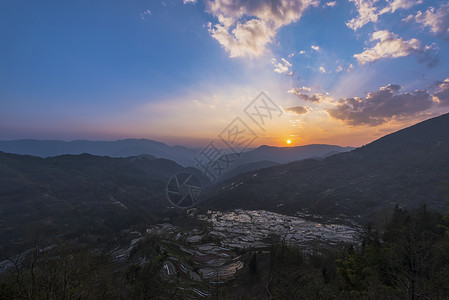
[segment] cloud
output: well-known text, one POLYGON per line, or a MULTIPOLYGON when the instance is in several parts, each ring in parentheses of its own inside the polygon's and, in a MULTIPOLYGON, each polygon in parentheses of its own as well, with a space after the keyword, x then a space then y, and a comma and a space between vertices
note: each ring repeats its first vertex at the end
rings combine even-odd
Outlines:
POLYGON ((297 96, 301 99, 306 101, 315 102, 317 103, 322 101, 332 99, 326 95, 319 93, 314 94, 310 95, 302 92, 305 91, 301 88, 294 88, 286 92, 293 94, 297 96))
POLYGON ((300 0, 296 1, 288 0, 237 0, 233 1, 227 0, 205 0, 206 8, 209 13, 218 18, 218 24, 213 24, 209 23, 209 31, 212 37, 218 41, 229 54, 232 57, 257 57, 263 54, 267 46, 273 39, 280 28, 291 23, 298 21, 304 12, 309 6, 317 4, 311 0, 300 0))
POLYGON ((404 21, 409 21, 413 20, 418 23, 425 27, 429 27, 430 31, 440 36, 449 37, 449 3, 440 6, 436 11, 434 7, 430 7, 427 11, 423 13, 420 10, 415 16, 411 15, 404 19, 404 21))
POLYGON ((370 22, 376 23, 378 19, 377 8, 373 5, 379 0, 349 0, 349 2, 353 2, 357 9, 358 13, 357 17, 350 20, 346 24, 349 28, 355 31, 370 22))
POLYGON ((382 88, 377 91, 369 93, 365 98, 353 97, 355 98, 344 98, 337 101, 336 107, 327 110, 330 116, 352 126, 363 126, 361 125, 376 126, 385 123, 395 118, 402 117, 409 117, 414 116, 428 109, 432 106, 433 102, 430 95, 427 90, 417 90, 411 93, 398 94, 397 92, 402 88, 398 85, 390 84, 382 88))
POLYGON ((295 94, 297 93, 306 92, 310 92, 312 88, 304 86, 303 87, 295 88, 293 88, 289 91, 287 92, 295 94))
POLYGON ((300 106, 296 106, 294 107, 284 108, 284 111, 289 112, 296 114, 305 114, 309 111, 308 110, 306 107, 300 106))
POLYGON ((449 106, 449 78, 446 78, 444 81, 440 82, 437 84, 438 90, 437 92, 433 94, 434 100, 440 104, 438 105, 442 107, 445 106, 449 106))
POLYGON ((358 14, 358 16, 350 20, 346 24, 349 28, 355 31, 360 28, 371 22, 376 24, 380 15, 387 13, 393 13, 399 9, 408 9, 417 4, 422 3, 422 0, 387 0, 388 5, 379 11, 375 5, 379 0, 349 0, 349 2, 353 2, 356 7, 358 14))
POLYGON ((349 72, 354 68, 353 64, 350 64, 348 68, 347 67, 346 71, 349 72))
POLYGON ((277 62, 277 60, 273 58, 272 61, 272 63, 275 67, 274 72, 281 74, 285 73, 289 73, 290 75, 289 69, 292 65, 290 62, 283 58, 282 57, 281 62, 277 62))
POLYGON ((315 45, 311 45, 311 49, 313 49, 315 51, 319 51, 320 49, 320 47, 315 45))
POLYGON ((429 51, 434 48, 431 46, 422 46, 420 41, 416 39, 404 40, 395 34, 385 30, 377 31, 372 34, 371 41, 380 40, 372 48, 366 49, 361 53, 353 55, 360 64, 364 65, 367 63, 373 63, 378 60, 388 58, 395 58, 407 56, 413 54, 419 54, 421 62, 427 61, 429 66, 433 66, 439 60, 429 51))
POLYGON ((303 50, 300 51, 296 53, 297 52, 293 52, 287 56, 290 58, 298 54, 301 55, 305 54, 307 52, 303 50))
POLYGON ((197 0, 183 0, 183 4, 196 4, 197 2, 197 0))
POLYGON ((320 66, 319 69, 320 72, 323 73, 328 73, 326 69, 322 66, 320 66))
POLYGON ((264 51, 266 46, 275 35, 275 31, 266 26, 265 22, 255 19, 253 19, 244 23, 237 23, 236 27, 229 33, 227 26, 219 24, 215 25, 215 28, 210 27, 209 31, 212 37, 218 41, 229 53, 229 57, 242 57, 246 56, 253 57, 259 57, 264 51))
POLYGON ((153 15, 152 14, 152 13, 149 9, 145 11, 140 14, 140 17, 142 21, 145 21, 147 16, 153 15))
POLYGON ((336 1, 331 1, 333 2, 328 2, 324 5, 327 7, 334 7, 336 5, 336 1))
POLYGON ((397 10, 400 9, 408 9, 414 6, 414 5, 421 4, 423 0, 417 0, 419 1, 413 0, 387 0, 388 4, 388 6, 382 9, 379 14, 382 14, 390 12, 393 13, 397 10))

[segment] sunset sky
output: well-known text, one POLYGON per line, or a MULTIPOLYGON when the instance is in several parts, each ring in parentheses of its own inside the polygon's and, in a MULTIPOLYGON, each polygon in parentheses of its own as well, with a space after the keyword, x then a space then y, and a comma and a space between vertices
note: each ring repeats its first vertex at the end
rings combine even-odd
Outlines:
POLYGON ((344 146, 360 146, 386 134, 420 121, 449 111, 449 1, 375 0, 314 1, 302 0, 146 0, 71 0, 63 1, 5 0, 0 2, 0 140, 30 138, 72 140, 76 139, 109 140, 128 138, 149 138, 167 143, 198 147, 217 137, 236 117, 240 117, 259 136, 254 146, 264 144, 284 147, 289 138, 292 146, 316 143, 334 144, 344 146), (275 114, 262 130, 243 111, 262 90, 283 112, 281 116, 275 114))

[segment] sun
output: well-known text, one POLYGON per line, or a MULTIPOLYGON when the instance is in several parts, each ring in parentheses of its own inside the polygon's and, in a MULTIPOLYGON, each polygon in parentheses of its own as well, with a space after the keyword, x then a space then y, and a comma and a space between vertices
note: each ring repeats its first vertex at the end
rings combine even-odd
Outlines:
POLYGON ((287 141, 286 139, 286 143, 290 145, 292 142, 289 138, 287 141))

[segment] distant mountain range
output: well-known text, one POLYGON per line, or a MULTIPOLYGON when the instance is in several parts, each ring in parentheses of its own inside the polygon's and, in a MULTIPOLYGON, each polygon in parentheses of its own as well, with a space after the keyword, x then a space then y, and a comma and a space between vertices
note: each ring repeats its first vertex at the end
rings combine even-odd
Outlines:
MULTIPOLYGON (((24 140, 4 141, 0 141, 0 151, 17 154, 31 155, 41 157, 50 157, 67 154, 76 155, 86 153, 99 156, 120 157, 124 157, 135 156, 144 154, 153 156, 157 158, 163 158, 171 160, 183 166, 189 166, 194 167, 196 163, 193 158, 198 155, 200 149, 191 149, 181 146, 169 146, 163 143, 152 140, 142 139, 131 139, 112 141, 94 141, 80 140, 67 142, 63 141, 23 139, 24 140)), ((258 168, 258 164, 252 164, 262 161, 269 161, 273 165, 286 163, 307 158, 312 158, 325 157, 333 154, 352 150, 354 148, 329 145, 305 145, 307 146, 287 147, 279 147, 261 146, 255 149, 251 149, 238 158, 234 154, 232 169, 245 164, 251 164, 250 166, 258 168)))
POLYGON ((373 219, 386 216, 396 204, 403 207, 411 207, 424 204, 431 208, 445 212, 447 208, 447 197, 449 190, 449 114, 445 114, 391 134, 350 152, 337 154, 321 160, 309 159, 249 172, 229 179, 219 184, 201 205, 208 208, 228 209, 237 208, 279 210, 285 213, 304 210, 318 214, 337 215, 341 213, 364 216, 373 219))
POLYGON ((317 159, 323 159, 334 154, 351 151, 355 148, 351 147, 344 147, 332 145, 316 144, 311 144, 311 145, 288 147, 275 147, 263 145, 255 149, 250 150, 243 153, 239 156, 234 154, 227 158, 235 162, 230 165, 230 170, 217 179, 221 181, 239 174, 268 167, 300 160, 312 158, 317 159))
POLYGON ((191 166, 193 163, 192 157, 198 153, 198 150, 190 149, 180 146, 169 146, 163 143, 152 140, 144 139, 129 139, 113 141, 95 141, 79 140, 67 142, 66 141, 48 140, 22 139, 23 140, 4 141, 0 141, 0 151, 9 153, 30 155, 42 157, 49 157, 68 154, 77 155, 85 153, 101 156, 118 157, 124 157, 135 156, 143 154, 151 155, 158 158, 164 158, 172 160, 184 166, 191 166))
POLYGON ((352 151, 355 147, 344 147, 332 145, 318 144, 313 144, 309 145, 292 147, 273 147, 264 145, 252 150, 246 152, 242 154, 239 160, 243 163, 252 163, 262 161, 272 161, 279 164, 283 164, 309 158, 324 158, 338 153, 352 151))

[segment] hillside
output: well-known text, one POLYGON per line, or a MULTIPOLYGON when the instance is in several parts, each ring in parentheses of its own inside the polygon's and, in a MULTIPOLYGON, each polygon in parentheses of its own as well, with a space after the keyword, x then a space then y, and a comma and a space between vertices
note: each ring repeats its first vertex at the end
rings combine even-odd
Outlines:
POLYGON ((166 211, 168 204, 165 193, 166 182, 176 173, 186 169, 172 161, 164 159, 156 159, 150 156, 141 156, 122 158, 99 157, 87 154, 58 156, 44 159, 36 157, 11 154, 0 152, 0 245, 19 243, 19 238, 25 238, 28 232, 42 226, 54 230, 55 234, 77 236, 84 234, 93 235, 106 235, 139 224, 149 224, 160 218, 162 212, 166 211))
POLYGON ((334 145, 316 144, 291 147, 273 147, 264 145, 252 150, 246 152, 242 154, 241 161, 245 163, 250 163, 262 161, 272 161, 279 164, 283 164, 295 161, 311 158, 324 158, 337 153, 346 152, 353 150, 353 147, 343 147, 334 145))
POLYGON ((42 157, 48 157, 68 154, 77 155, 87 153, 94 155, 116 157, 127 157, 145 154, 154 156, 158 158, 164 158, 172 160, 184 166, 188 166, 192 164, 192 158, 198 151, 179 146, 169 146, 163 143, 157 141, 145 139, 131 139, 112 141, 96 141, 78 140, 69 142, 53 140, 44 140, 22 139, 24 140, 0 141, 0 151, 11 153, 37 156, 42 157))
POLYGON ((404 207, 412 207, 423 204, 443 212, 447 209, 445 194, 449 193, 444 188, 449 183, 449 114, 445 114, 391 134, 350 152, 334 155, 323 160, 314 160, 310 159, 250 172, 232 178, 220 184, 201 205, 208 208, 228 209, 233 208, 261 209, 278 210, 286 213, 304 209, 317 214, 337 215, 342 214, 378 217, 391 209, 397 204, 404 207))

